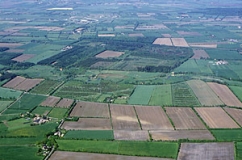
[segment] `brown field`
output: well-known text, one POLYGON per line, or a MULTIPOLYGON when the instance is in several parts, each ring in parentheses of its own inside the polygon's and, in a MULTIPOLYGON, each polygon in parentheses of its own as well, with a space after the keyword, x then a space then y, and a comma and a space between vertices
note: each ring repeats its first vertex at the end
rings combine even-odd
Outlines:
POLYGON ((127 36, 132 37, 143 37, 145 36, 141 33, 136 33, 134 34, 130 34, 127 36))
POLYGON ((140 25, 135 29, 138 30, 154 30, 163 29, 167 29, 167 27, 163 24, 156 24, 154 25, 140 25))
POLYGON ((147 107, 141 106, 135 106, 136 112, 140 121, 141 125, 143 130, 158 129, 167 129, 172 130, 174 129, 169 120, 167 116, 162 108, 157 106, 145 106, 147 107))
POLYGON ((43 106, 47 106, 54 107, 60 99, 59 97, 49 96, 49 97, 39 105, 43 106))
POLYGON ((181 146, 180 151, 178 155, 178 160, 234 160, 234 152, 235 154, 234 147, 234 143, 230 142, 225 142, 227 143, 182 143, 181 146))
POLYGON ((10 88, 14 88, 18 85, 25 80, 25 78, 20 76, 18 76, 16 77, 5 84, 4 83, 3 87, 10 88))
POLYGON ((96 62, 96 63, 90 66, 90 68, 104 68, 112 65, 113 64, 115 63, 113 62, 96 62))
POLYGON ((189 47, 189 46, 184 38, 171 38, 172 42, 174 46, 183 47, 189 47))
POLYGON ((195 47, 206 48, 217 48, 217 44, 211 43, 189 43, 190 48, 191 47, 195 47))
POLYGON ((109 58, 118 57, 124 54, 124 52, 110 51, 107 50, 103 52, 95 56, 95 57, 100 58, 109 58))
POLYGON ((149 136, 148 131, 139 130, 137 131, 132 131, 118 130, 114 130, 114 139, 117 140, 134 140, 145 141, 149 140, 149 136))
POLYGON ((98 34, 98 37, 115 37, 115 34, 98 34))
POLYGON ((223 105, 223 103, 218 97, 211 89, 206 83, 200 80, 189 80, 191 81, 187 81, 188 85, 189 85, 200 102, 203 106, 214 106, 223 105))
POLYGON ((55 151, 51 156, 49 159, 50 160, 85 160, 171 160, 173 159, 161 158, 145 157, 127 156, 120 155, 104 154, 89 153, 77 152, 59 151, 55 151))
POLYGON ((197 32, 191 32, 181 31, 177 31, 178 34, 184 36, 201 36, 201 34, 197 32))
POLYGON ((241 109, 229 108, 224 108, 227 113, 241 126, 242 126, 242 110, 241 109))
POLYGON ((216 83, 209 82, 207 83, 210 87, 227 106, 233 106, 242 107, 242 103, 240 101, 232 92, 226 85, 224 85, 216 83))
POLYGON ((151 134, 152 139, 156 141, 160 140, 165 141, 175 141, 181 139, 198 140, 215 140, 215 139, 211 133, 207 130, 152 130, 148 132, 151 134))
POLYGON ((166 107, 166 112, 173 122, 175 126, 176 129, 206 129, 205 125, 202 122, 197 116, 195 112, 191 109, 193 108, 177 107, 166 107))
POLYGON ((10 49, 6 51, 4 52, 6 53, 23 53, 25 51, 22 49, 10 49))
POLYGON ((203 107, 199 108, 195 108, 195 109, 199 115, 207 125, 211 128, 239 128, 239 127, 233 120, 222 108, 218 107, 214 107, 210 108, 206 107, 203 107))
POLYGON ((62 125, 62 129, 63 128, 67 130, 111 130, 112 128, 111 124, 110 119, 98 118, 78 118, 80 119, 76 122, 67 121, 62 125))
POLYGON ((42 30, 47 31, 60 31, 64 29, 65 28, 57 27, 43 26, 18 26, 20 27, 15 27, 9 28, 3 31, 10 32, 17 32, 24 29, 30 29, 30 28, 42 30))
POLYGON ((45 79, 25 79, 24 81, 19 84, 15 87, 14 88, 14 89, 28 91, 33 88, 40 83, 40 82, 44 80, 45 79))
POLYGON ((59 103, 55 106, 57 107, 64 108, 68 108, 73 104, 74 100, 72 99, 63 98, 60 102, 59 100, 59 103))
POLYGON ((172 46, 173 45, 170 38, 158 38, 152 43, 154 44, 165 45, 172 46))
POLYGON ((119 105, 111 104, 110 106, 112 121, 114 131, 115 130, 140 130, 140 128, 138 120, 136 116, 136 114, 134 110, 133 106, 127 105, 119 105))
POLYGON ((22 43, 0 43, 0 47, 6 47, 10 48, 14 48, 24 45, 22 43))
POLYGON ((167 38, 171 38, 172 36, 169 34, 162 34, 163 37, 167 38))
POLYGON ((97 117, 109 118, 110 116, 109 111, 108 104, 104 103, 85 102, 77 102, 76 106, 75 106, 70 115, 70 116, 79 117, 97 117))
POLYGON ((190 58, 193 59, 197 59, 206 58, 210 58, 206 51, 204 50, 200 50, 194 49, 193 52, 194 53, 193 57, 190 58))
POLYGON ((23 54, 19 56, 12 59, 13 61, 22 62, 23 62, 35 56, 34 54, 23 54))

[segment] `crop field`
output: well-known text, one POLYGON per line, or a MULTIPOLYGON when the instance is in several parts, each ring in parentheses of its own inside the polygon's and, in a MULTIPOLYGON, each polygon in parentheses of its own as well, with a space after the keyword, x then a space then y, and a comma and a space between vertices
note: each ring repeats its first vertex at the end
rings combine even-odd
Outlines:
POLYGON ((189 80, 191 81, 187 81, 188 85, 191 87, 194 93, 198 99, 200 101, 201 105, 206 106, 214 106, 223 105, 223 103, 213 91, 206 83, 200 80, 189 80))
POLYGON ((222 50, 216 49, 218 50, 210 49, 206 49, 206 51, 211 59, 215 59, 230 60, 242 60, 242 56, 236 51, 226 50, 222 50))
POLYGON ((50 117, 59 118, 57 119, 62 119, 67 111, 69 109, 63 108, 54 108, 49 112, 48 116, 50 117))
POLYGON ((100 58, 111 58, 118 57, 124 54, 124 52, 110 51, 106 50, 108 51, 105 51, 95 56, 95 57, 100 58))
POLYGON ((173 98, 172 96, 173 104, 175 106, 199 106, 200 104, 198 100, 195 96, 192 90, 186 82, 181 82, 183 83, 172 84, 172 94, 173 98))
POLYGON ((173 45, 177 47, 189 47, 189 46, 184 38, 171 38, 173 45))
POLYGON ((56 105, 56 107, 64 108, 68 108, 73 104, 74 100, 72 99, 64 98, 60 100, 56 105))
POLYGON ((131 141, 129 140, 134 141, 146 141, 150 139, 149 136, 148 131, 139 130, 135 131, 119 130, 114 130, 114 139, 117 140, 127 140, 131 141))
POLYGON ((149 133, 150 133, 153 140, 158 141, 162 140, 163 141, 176 141, 181 139, 196 140, 215 140, 215 139, 211 133, 207 130, 150 130, 149 133))
POLYGON ((191 47, 204 48, 216 48, 219 46, 217 44, 213 43, 189 43, 187 44, 191 47))
POLYGON ((23 54, 19 56, 14 58, 15 59, 11 59, 14 61, 21 62, 23 62, 35 56, 34 54, 23 54))
POLYGON ((129 105, 120 105, 110 104, 111 117, 113 126, 114 131, 115 130, 140 130, 140 126, 138 120, 133 106, 129 105))
POLYGON ((113 140, 114 138, 113 131, 111 130, 70 130, 65 134, 64 138, 67 139, 82 139, 103 140, 113 140))
POLYGON ((238 86, 229 86, 230 90, 237 96, 235 97, 239 97, 238 98, 242 103, 242 87, 238 86))
POLYGON ((10 105, 13 101, 1 101, 0 99, 0 112, 1 112, 10 105))
POLYGON ((193 52, 194 52, 194 56, 190 58, 193 59, 198 59, 205 58, 205 59, 209 58, 209 55, 205 52, 207 51, 203 50, 194 49, 193 52))
POLYGON ((4 83, 3 87, 10 88, 14 88, 25 80, 25 78, 20 76, 18 76, 16 77, 5 84, 4 83))
POLYGON ((127 35, 130 37, 143 37, 145 36, 141 33, 132 33, 127 35))
POLYGON ((157 38, 153 43, 153 44, 164 45, 172 46, 173 45, 170 38, 157 38))
POLYGON ((24 94, 21 98, 12 105, 9 107, 12 109, 20 109, 27 110, 27 111, 32 109, 37 106, 45 99, 46 99, 46 96, 38 95, 28 94, 24 94))
POLYGON ((169 120, 167 116, 162 108, 157 106, 135 106, 135 109, 138 117, 141 124, 142 130, 160 129, 165 129, 172 130, 174 129, 169 120))
POLYGON ((17 91, 12 89, 4 88, 0 87, 0 97, 4 99, 16 99, 23 93, 21 91, 17 91))
POLYGON ((98 34, 98 37, 115 37, 115 34, 98 34))
POLYGON ((195 108, 196 111, 205 123, 211 128, 239 128, 239 126, 234 122, 232 118, 230 118, 227 114, 222 108, 218 107, 214 108, 203 107, 199 108, 195 108))
POLYGON ((53 109, 50 107, 43 107, 39 106, 35 108, 31 113, 41 115, 46 115, 44 116, 48 115, 48 113, 53 109))
POLYGON ((229 68, 229 65, 210 65, 210 67, 213 72, 216 76, 225 77, 223 78, 238 80, 239 78, 239 77, 234 71, 229 68))
POLYGON ((59 97, 49 96, 50 97, 46 97, 48 98, 39 105, 41 106, 45 106, 54 107, 60 99, 59 97))
POLYGON ((146 105, 148 105, 149 102, 153 91, 155 87, 156 86, 150 85, 138 85, 135 89, 133 93, 130 97, 128 101, 128 104, 146 105))
POLYGON ((106 154, 88 153, 79 152, 75 152, 59 151, 55 151, 51 156, 49 160, 61 160, 68 159, 77 160, 81 159, 90 160, 94 160, 98 159, 103 160, 108 159, 110 160, 115 159, 120 160, 118 159, 127 160, 172 160, 170 159, 162 158, 144 157, 138 157, 118 155, 106 154))
POLYGON ((187 160, 203 159, 210 160, 214 160, 214 157, 216 157, 216 159, 222 159, 233 160, 234 158, 234 144, 232 143, 183 143, 182 142, 181 147, 178 157, 178 160, 183 160, 184 158, 187 160))
POLYGON ((242 130, 238 129, 214 129, 216 130, 211 130, 212 133, 218 141, 241 141, 242 139, 242 130))
POLYGON ((242 116, 242 110, 241 109, 229 108, 224 108, 224 110, 238 123, 241 127, 242 125, 242 119, 241 114, 242 116))
POLYGON ((197 116, 193 110, 191 109, 193 108, 177 107, 166 107, 165 109, 168 116, 170 117, 174 124, 176 129, 178 130, 185 129, 206 129, 205 125, 202 122, 197 116))
POLYGON ((218 96, 227 106, 233 106, 242 107, 242 104, 238 99, 231 91, 227 86, 221 84, 209 82, 207 83, 210 87, 218 96))
POLYGON ((56 140, 58 144, 60 150, 65 151, 77 151, 99 153, 110 153, 123 155, 138 156, 154 157, 169 158, 176 158, 178 150, 178 144, 174 142, 153 142, 131 141, 127 142, 123 141, 95 141, 75 140, 56 140))
POLYGON ((23 45, 22 43, 2 43, 1 41, 0 46, 1 47, 5 47, 12 48, 16 48, 23 45))
POLYGON ((31 90, 31 93, 44 94, 48 94, 53 91, 56 87, 61 84, 61 82, 52 80, 47 80, 43 81, 37 86, 31 90))
POLYGON ((75 117, 79 117, 94 118, 109 118, 110 116, 108 105, 107 103, 103 103, 85 102, 77 102, 77 103, 74 108, 70 114, 70 116, 75 117))
POLYGON ((80 119, 76 122, 67 121, 62 125, 62 129, 63 128, 67 130, 111 130, 112 128, 111 124, 110 119, 98 118, 78 118, 80 119))
POLYGON ((160 85, 155 87, 152 93, 149 103, 149 105, 162 106, 171 106, 172 104, 172 100, 171 85, 169 84, 165 85, 160 85))

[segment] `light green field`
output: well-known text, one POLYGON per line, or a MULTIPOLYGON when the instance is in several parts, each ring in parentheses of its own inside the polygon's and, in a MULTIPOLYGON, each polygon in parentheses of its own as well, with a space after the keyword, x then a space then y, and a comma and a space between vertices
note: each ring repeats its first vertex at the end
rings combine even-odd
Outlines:
POLYGON ((149 102, 149 105, 155 105, 164 106, 168 106, 172 105, 172 100, 171 85, 169 84, 165 85, 162 85, 156 86, 153 92, 149 102))
POLYGON ((18 98, 22 93, 22 91, 17 91, 12 89, 4 88, 0 87, 0 96, 1 98, 12 99, 10 98, 14 99, 18 98))
POLYGON ((59 118, 57 119, 62 119, 67 111, 69 109, 63 108, 53 108, 49 114, 47 115, 50 117, 59 118))
POLYGON ((2 111, 14 101, 0 101, 0 113, 2 111))
POLYGON ((229 86, 229 87, 232 91, 239 99, 242 103, 242 87, 240 86, 229 86))
POLYGON ((64 138, 69 139, 84 139, 101 140, 112 140, 114 139, 113 132, 112 130, 89 130, 91 131, 87 130, 72 130, 68 131, 65 135, 64 138))
POLYGON ((49 113, 51 109, 52 111, 52 108, 50 107, 45 107, 39 106, 35 108, 32 112, 34 114, 44 115, 49 113))

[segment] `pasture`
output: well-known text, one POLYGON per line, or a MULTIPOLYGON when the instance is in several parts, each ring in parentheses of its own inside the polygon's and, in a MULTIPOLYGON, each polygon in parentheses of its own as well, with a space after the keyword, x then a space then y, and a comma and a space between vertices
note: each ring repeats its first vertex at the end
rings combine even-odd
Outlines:
POLYGON ((50 80, 46 80, 44 81, 43 81, 37 86, 30 91, 32 93, 43 94, 47 94, 51 93, 54 89, 58 87, 62 82, 58 81, 50 80))
POLYGON ((114 135, 112 130, 69 130, 64 136, 65 139, 81 139, 98 140, 112 140, 114 139, 114 135))
POLYGON ((0 98, 3 99, 16 99, 23 93, 21 91, 17 91, 12 89, 4 88, 0 87, 0 98))
POLYGON ((53 108, 48 114, 49 118, 50 117, 61 119, 64 118, 65 115, 68 109, 64 108, 53 108))
POLYGON ((172 104, 172 100, 171 85, 169 84, 165 84, 167 85, 159 85, 155 87, 152 93, 151 97, 149 101, 149 105, 154 106, 171 106, 172 104))

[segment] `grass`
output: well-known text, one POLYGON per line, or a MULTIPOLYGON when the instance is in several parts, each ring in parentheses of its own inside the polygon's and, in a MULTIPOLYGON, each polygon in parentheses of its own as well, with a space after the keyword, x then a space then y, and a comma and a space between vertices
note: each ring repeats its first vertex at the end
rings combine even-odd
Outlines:
POLYGON ((12 89, 4 88, 0 87, 0 98, 11 99, 9 98, 13 99, 17 99, 22 93, 21 91, 17 91, 12 89))
POLYGON ((19 108, 14 109, 8 108, 7 110, 3 112, 4 115, 8 115, 15 114, 19 115, 21 113, 25 113, 29 110, 21 109, 17 109, 19 108))
POLYGON ((242 142, 236 142, 236 160, 242 160, 242 142))
POLYGON ((218 141, 241 141, 242 139, 242 130, 238 129, 218 129, 214 130, 210 130, 215 137, 218 141))
POLYGON ((64 118, 64 116, 68 109, 64 108, 53 108, 49 114, 47 115, 50 117, 59 118, 60 119, 64 118))
POLYGON ((112 130, 70 130, 72 131, 68 131, 65 135, 64 138, 69 139, 84 139, 101 140, 112 140, 114 139, 113 132, 112 130))
POLYGON ((0 101, 0 113, 2 111, 14 101, 0 101))
POLYGON ((48 113, 53 109, 50 107, 45 107, 39 106, 33 110, 32 113, 35 114, 43 115, 48 113))
POLYGON ((232 91, 239 99, 242 103, 242 87, 238 86, 229 86, 229 87, 232 91))
POLYGON ((59 81, 50 80, 46 80, 44 81, 33 89, 32 88, 31 93, 44 94, 48 94, 52 92, 54 88, 55 89, 61 82, 59 81))
POLYGON ((234 79, 239 80, 240 78, 235 72, 228 67, 228 65, 212 65, 210 66, 211 70, 215 73, 213 74, 220 77, 223 77, 229 79, 234 79))
POLYGON ((156 86, 150 85, 140 85, 136 87, 132 95, 131 94, 129 101, 128 99, 128 104, 135 104, 144 105, 148 105, 149 102, 153 91, 155 87, 156 86))
POLYGON ((145 156, 156 157, 171 158, 175 158, 177 157, 178 147, 178 143, 168 142, 147 142, 135 141, 137 142, 131 141, 96 141, 76 140, 56 140, 58 144, 59 148, 58 147, 59 150, 72 151, 92 152, 97 153, 103 153, 118 154, 134 156, 145 156))
POLYGON ((19 118, 21 119, 18 119, 10 121, 7 122, 8 130, 13 130, 25 127, 30 126, 30 124, 32 121, 31 120, 27 120, 23 118, 19 118))
POLYGON ((155 88, 150 99, 149 104, 149 105, 153 105, 168 106, 172 105, 172 101, 171 86, 170 84, 166 84, 168 85, 163 85, 155 87, 155 88))
POLYGON ((236 51, 230 50, 212 49, 206 49, 206 51, 212 60, 213 59, 229 60, 242 60, 242 55, 241 55, 236 51))
POLYGON ((39 95, 29 94, 24 94, 21 98, 21 99, 15 102, 10 108, 13 109, 17 109, 30 110, 37 106, 38 105, 45 99, 46 99, 46 96, 39 95))
POLYGON ((0 148, 1 146, 12 145, 18 146, 23 145, 32 145, 36 143, 38 140, 39 142, 39 138, 32 137, 28 138, 20 137, 22 138, 14 138, 16 137, 12 138, 13 137, 9 138, 5 137, 4 138, 0 138, 0 148))

